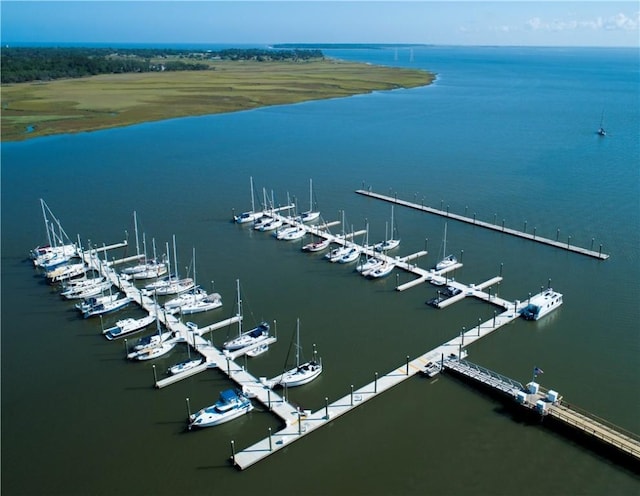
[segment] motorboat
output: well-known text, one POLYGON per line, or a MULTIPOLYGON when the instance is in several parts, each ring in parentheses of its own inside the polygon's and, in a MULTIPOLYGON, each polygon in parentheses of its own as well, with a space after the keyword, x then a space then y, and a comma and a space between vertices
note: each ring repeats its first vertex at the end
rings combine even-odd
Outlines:
POLYGON ((218 401, 213 405, 202 409, 196 413, 189 416, 189 423, 188 428, 201 428, 215 426, 232 420, 250 412, 254 408, 250 400, 245 394, 240 391, 229 389, 221 392, 218 401))
POLYGON ((141 331, 156 319, 155 315, 148 315, 139 319, 128 318, 117 321, 115 326, 109 328, 103 331, 103 333, 108 340, 113 340, 134 334, 141 331))
POLYGON ((429 361, 425 366, 423 370, 423 372, 426 376, 430 378, 435 376, 436 375, 441 372, 441 365, 439 362, 435 361, 429 361))
POLYGON ((538 320, 559 307, 563 302, 563 295, 549 288, 546 291, 529 299, 528 303, 524 308, 519 311, 521 316, 526 320, 538 320))
POLYGON ((297 318, 295 349, 296 361, 295 367, 283 373, 277 381, 276 385, 284 387, 294 387, 303 385, 309 383, 320 375, 322 371, 322 363, 317 361, 315 358, 316 353, 314 348, 314 359, 300 364, 301 345, 300 344, 300 322, 297 318))
POLYGON ((204 359, 200 358, 197 358, 195 359, 187 360, 170 367, 168 370, 169 374, 176 375, 185 372, 194 368, 202 364, 204 359))

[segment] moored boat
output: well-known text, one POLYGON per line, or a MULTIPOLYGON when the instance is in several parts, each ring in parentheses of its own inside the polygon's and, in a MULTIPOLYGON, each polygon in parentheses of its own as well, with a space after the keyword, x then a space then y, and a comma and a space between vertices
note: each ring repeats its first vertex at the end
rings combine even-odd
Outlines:
POLYGON ((520 310, 520 315, 526 320, 538 320, 559 307, 563 302, 563 295, 549 288, 546 291, 529 299, 528 303, 525 308, 520 310))
POLYGON ((251 411, 253 406, 250 400, 243 392, 231 389, 221 391, 218 401, 213 405, 202 409, 196 413, 189 416, 189 429, 196 427, 199 428, 210 427, 224 423, 239 417, 251 411))
POLYGON ((278 379, 276 384, 285 387, 294 387, 303 385, 309 383, 320 375, 322 371, 322 363, 317 361, 315 357, 316 353, 314 348, 314 359, 300 364, 301 347, 300 342, 300 322, 297 318, 295 347, 296 363, 295 367, 284 372, 278 379))
POLYGON ((121 338, 125 336, 131 335, 141 331, 155 320, 155 315, 148 315, 139 319, 129 318, 123 319, 116 322, 116 325, 103 331, 103 333, 108 340, 112 340, 121 338))
POLYGON ((200 358, 197 358, 195 359, 187 360, 170 367, 168 370, 169 374, 176 375, 185 372, 194 368, 202 364, 204 359, 200 358))

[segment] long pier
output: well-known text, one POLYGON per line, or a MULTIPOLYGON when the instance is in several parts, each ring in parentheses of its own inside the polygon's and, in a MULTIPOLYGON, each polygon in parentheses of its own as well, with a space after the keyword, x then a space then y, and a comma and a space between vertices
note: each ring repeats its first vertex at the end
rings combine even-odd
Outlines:
POLYGON ((537 413, 542 417, 552 418, 563 425, 573 428, 585 435, 597 439, 606 445, 614 448, 636 460, 640 460, 640 436, 616 426, 585 411, 579 410, 566 402, 556 392, 544 389, 534 382, 529 383, 526 387, 514 380, 465 360, 448 360, 443 363, 444 370, 453 372, 476 383, 480 384, 509 398, 526 410, 537 413))
POLYGON ((360 189, 355 191, 358 194, 421 211, 437 215, 494 231, 506 234, 561 249, 602 260, 608 259, 609 255, 602 252, 602 245, 600 245, 599 250, 588 249, 577 246, 571 244, 571 237, 569 236, 567 242, 562 242, 557 239, 553 240, 545 237, 537 236, 535 227, 532 234, 527 232, 505 227, 504 222, 500 225, 490 223, 478 220, 474 214, 473 218, 424 205, 373 192, 369 190, 360 189))

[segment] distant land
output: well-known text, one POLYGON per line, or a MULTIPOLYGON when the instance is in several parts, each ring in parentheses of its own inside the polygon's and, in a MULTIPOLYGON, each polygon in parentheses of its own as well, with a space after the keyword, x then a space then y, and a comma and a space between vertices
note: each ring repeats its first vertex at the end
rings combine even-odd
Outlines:
POLYGON ((1 141, 16 141, 50 135, 99 130, 173 118, 239 111, 261 107, 348 96, 376 91, 429 85, 436 75, 422 70, 370 65, 325 58, 318 48, 302 52, 295 49, 286 55, 279 49, 230 49, 221 54, 209 50, 174 53, 169 50, 149 52, 117 50, 112 53, 79 51, 70 53, 65 49, 49 52, 40 49, 30 52, 35 58, 30 62, 23 52, 19 63, 8 64, 3 49, 2 58, 2 76, 24 76, 23 82, 2 83, 1 141), (57 63, 41 59, 45 53, 63 55, 57 63))
POLYGON ((394 43, 385 44, 381 43, 301 43, 282 43, 272 45, 273 48, 280 49, 315 49, 319 50, 340 49, 374 49, 397 48, 405 48, 431 46, 427 44, 416 44, 394 43))

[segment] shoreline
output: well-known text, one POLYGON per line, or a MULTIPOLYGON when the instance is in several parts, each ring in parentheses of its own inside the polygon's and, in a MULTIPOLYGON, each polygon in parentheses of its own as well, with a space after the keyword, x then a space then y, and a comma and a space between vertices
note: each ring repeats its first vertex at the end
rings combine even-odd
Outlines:
POLYGON ((75 79, 2 85, 2 142, 23 141, 39 137, 101 130, 177 118, 233 112, 263 107, 350 96, 394 89, 406 89, 430 85, 436 80, 436 74, 427 71, 326 59, 321 61, 298 63, 241 61, 216 63, 214 70, 124 74, 108 74, 75 79))

